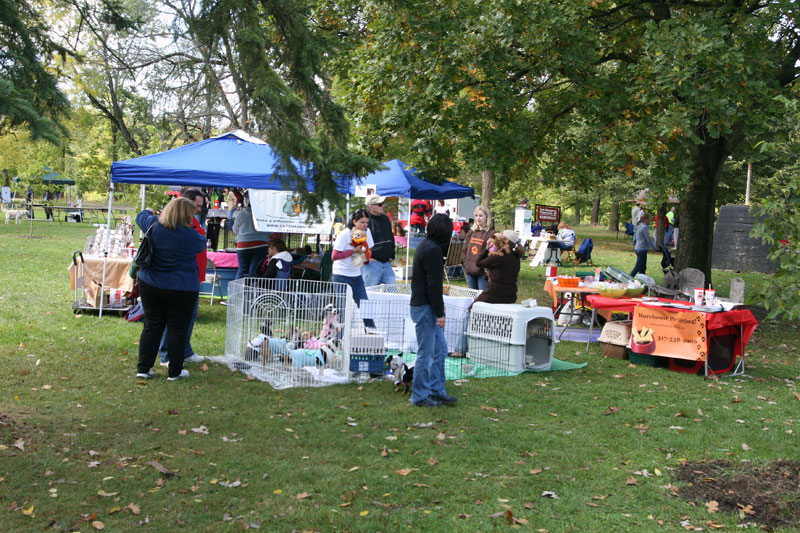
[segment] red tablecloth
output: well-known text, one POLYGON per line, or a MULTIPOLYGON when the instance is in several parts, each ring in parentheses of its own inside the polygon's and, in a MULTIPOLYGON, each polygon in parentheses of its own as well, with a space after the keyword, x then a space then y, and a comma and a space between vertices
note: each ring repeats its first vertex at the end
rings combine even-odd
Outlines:
POLYGON ((233 268, 238 269, 238 258, 236 253, 218 252, 208 252, 207 257, 213 261, 216 268, 233 268))
MULTIPOLYGON (((731 326, 742 327, 743 346, 746 345, 758 323, 750 311, 745 309, 709 313, 703 312, 706 323, 706 327, 709 332, 731 326)), ((587 300, 595 309, 609 309, 622 312, 632 312, 638 306, 678 313, 691 311, 691 309, 684 309, 651 305, 644 302, 628 298, 622 298, 618 299, 603 297, 599 295, 588 295, 587 300)), ((659 298, 659 302, 685 304, 687 303, 667 299, 659 298)), ((736 342, 735 349, 735 355, 741 355, 741 346, 736 342)))

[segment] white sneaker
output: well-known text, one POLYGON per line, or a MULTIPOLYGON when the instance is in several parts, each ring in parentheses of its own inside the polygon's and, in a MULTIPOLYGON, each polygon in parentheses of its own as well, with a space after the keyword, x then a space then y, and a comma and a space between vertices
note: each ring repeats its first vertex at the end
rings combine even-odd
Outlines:
POLYGON ((167 380, 170 381, 175 381, 188 378, 189 376, 189 372, 185 369, 181 371, 181 372, 178 376, 174 377, 168 377, 167 380))
POLYGON ((146 373, 138 373, 137 372, 136 377, 140 379, 151 379, 154 375, 154 371, 150 370, 146 373))
POLYGON ((197 355, 198 354, 193 354, 189 357, 184 358, 184 362, 194 363, 198 363, 204 361, 205 357, 197 355))
POLYGON ((160 366, 169 368, 169 361, 163 362, 165 361, 161 361, 159 362, 160 366))

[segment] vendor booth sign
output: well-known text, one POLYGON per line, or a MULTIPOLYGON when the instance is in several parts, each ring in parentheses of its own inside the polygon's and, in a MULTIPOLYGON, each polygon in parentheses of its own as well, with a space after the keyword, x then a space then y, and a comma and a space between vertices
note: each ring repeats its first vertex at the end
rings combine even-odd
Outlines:
POLYGON ((377 184, 367 184, 365 185, 356 185, 355 192, 354 196, 361 197, 365 198, 371 194, 377 194, 377 184))
POLYGON ((536 210, 536 220, 543 223, 554 224, 560 221, 560 206, 551 206, 539 204, 536 204, 535 208, 536 210))
POLYGON ((638 353, 670 357, 695 361, 705 360, 707 352, 707 333, 705 319, 703 313, 697 312, 678 312, 638 306, 633 311, 633 326, 631 342, 631 351, 638 353))
POLYGON ((523 242, 531 238, 531 223, 532 211, 520 207, 516 207, 514 213, 514 230, 523 242))
POLYGON ((330 234, 334 219, 334 213, 330 208, 329 204, 323 203, 321 210, 321 219, 317 221, 312 220, 310 216, 301 209, 300 194, 293 192, 250 189, 249 194, 255 226, 258 231, 283 233, 330 234))

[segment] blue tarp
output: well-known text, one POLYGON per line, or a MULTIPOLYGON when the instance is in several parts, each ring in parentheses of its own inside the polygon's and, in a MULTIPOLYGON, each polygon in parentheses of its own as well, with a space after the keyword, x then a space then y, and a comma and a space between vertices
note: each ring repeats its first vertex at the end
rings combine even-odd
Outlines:
MULTIPOLYGON (((230 187, 276 190, 286 190, 277 169, 279 159, 270 146, 244 132, 238 130, 215 137, 163 152, 124 161, 113 161, 111 169, 111 179, 113 183, 230 187)), ((378 194, 385 196, 399 196, 407 198, 434 199, 447 199, 471 196, 475 193, 472 188, 446 181, 438 186, 417 177, 415 169, 407 170, 403 162, 396 159, 384 164, 386 170, 379 170, 363 178, 351 180, 344 178, 340 180, 340 192, 354 194, 356 184, 375 184, 378 194)), ((295 162, 295 168, 300 175, 311 176, 311 165, 295 162)), ((308 190, 313 190, 313 184, 309 179, 308 190)))
MULTIPOLYGON (((358 179, 357 183, 361 185, 376 185, 376 193, 382 196, 437 200, 460 198, 474 196, 474 189, 447 180, 440 184, 434 184, 419 178, 416 174, 416 169, 406 169, 407 164, 397 159, 382 164, 386 169, 376 171, 363 178, 358 179)), ((354 186, 350 193, 354 193, 354 186)))

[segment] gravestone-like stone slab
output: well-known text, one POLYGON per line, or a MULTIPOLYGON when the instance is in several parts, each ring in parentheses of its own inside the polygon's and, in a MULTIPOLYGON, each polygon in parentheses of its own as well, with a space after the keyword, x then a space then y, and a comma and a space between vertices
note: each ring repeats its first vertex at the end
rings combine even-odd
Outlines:
POLYGON ((742 205, 728 204, 721 207, 718 219, 715 227, 712 254, 712 268, 717 269, 741 272, 753 272, 772 273, 777 270, 777 265, 767 259, 769 247, 762 243, 760 239, 751 238, 749 234, 754 224, 755 220, 750 211, 750 206, 742 205))

